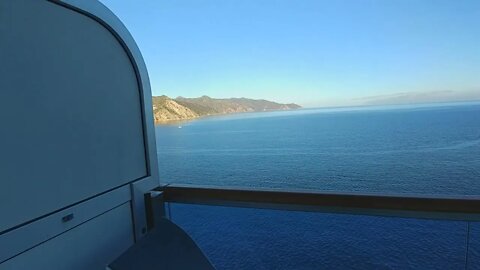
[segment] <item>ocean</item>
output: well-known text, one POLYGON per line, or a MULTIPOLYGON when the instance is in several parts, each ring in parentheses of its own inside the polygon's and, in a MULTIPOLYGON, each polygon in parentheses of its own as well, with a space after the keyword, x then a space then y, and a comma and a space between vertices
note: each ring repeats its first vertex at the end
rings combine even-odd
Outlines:
MULTIPOLYGON (((161 183, 167 183, 256 188, 303 189, 326 191, 396 194, 463 196, 480 196, 480 102, 463 103, 317 109, 307 109, 292 111, 249 113, 205 118, 195 121, 156 126, 156 133, 161 183)), ((480 224, 464 222, 364 216, 176 204, 170 204, 171 219, 186 230, 194 239, 218 269, 466 269, 480 269, 480 224)))

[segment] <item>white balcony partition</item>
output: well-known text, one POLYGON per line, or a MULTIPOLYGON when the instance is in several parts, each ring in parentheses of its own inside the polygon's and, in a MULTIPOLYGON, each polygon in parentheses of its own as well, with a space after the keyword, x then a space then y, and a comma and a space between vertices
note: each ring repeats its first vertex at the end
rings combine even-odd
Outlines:
MULTIPOLYGON (((92 211, 82 216, 82 205, 91 205, 90 201, 99 202, 100 208, 112 210, 127 202, 131 204, 128 211, 116 211, 115 220, 125 220, 120 234, 105 232, 115 246, 116 240, 125 247, 125 240, 138 238, 144 228, 143 192, 158 185, 158 177, 151 105, 151 92, 145 65, 135 42, 123 25, 105 6, 94 0, 82 1, 6 0, 0 2, 0 237, 0 270, 10 264, 2 263, 16 256, 25 256, 34 261, 39 256, 22 254, 60 235, 75 230, 67 223, 74 222, 79 215, 85 218, 81 223, 74 226, 86 226, 91 220, 109 215, 92 211), (130 190, 124 193, 124 200, 111 200, 108 194, 126 187, 130 190), (26 243, 13 252, 8 243, 14 242, 26 243), (59 220, 58 213, 68 213, 70 208, 73 212, 59 220), (130 236, 124 235, 126 226, 131 226, 130 236)), ((85 247, 95 244, 95 235, 78 233, 82 229, 76 229, 76 235, 81 238, 85 247)), ((69 256, 57 254, 42 254, 60 260, 68 260, 69 256)), ((86 229, 100 235, 108 226, 86 229)), ((65 246, 61 241, 72 237, 63 236, 55 239, 58 246, 65 246)))

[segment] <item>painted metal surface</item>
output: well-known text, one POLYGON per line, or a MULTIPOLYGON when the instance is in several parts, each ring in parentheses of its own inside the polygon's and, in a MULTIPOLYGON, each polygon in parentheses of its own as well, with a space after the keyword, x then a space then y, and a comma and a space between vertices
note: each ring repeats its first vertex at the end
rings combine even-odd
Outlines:
POLYGON ((2 64, 7 65, 10 69, 0 74, 2 128, 0 157, 2 186, 0 190, 0 216, 9 218, 0 218, 0 233, 13 227, 30 221, 110 190, 148 176, 143 134, 142 109, 136 74, 129 57, 123 47, 107 29, 92 19, 72 10, 48 1, 17 0, 0 2, 4 11, 10 15, 1 18, 2 22, 11 25, 0 32, 4 42, 0 42, 2 64))
POLYGON ((0 57, 2 63, 0 70, 0 119, 3 124, 0 158, 0 269, 101 269, 143 235, 146 222, 144 194, 159 185, 150 85, 146 67, 138 47, 126 28, 110 10, 96 0, 6 0, 0 2, 0 57))
POLYGON ((0 265, 1 270, 37 269, 60 270, 66 270, 105 269, 107 265, 134 243, 133 239, 130 207, 128 203, 125 203, 112 210, 66 232, 30 250, 29 251, 11 259, 0 265))
POLYGON ((4 234, 0 238, 0 264, 5 261, 40 244, 50 240, 55 237, 115 208, 124 203, 130 203, 131 198, 130 194, 130 190, 127 185, 101 196, 96 197, 74 206, 63 210, 17 229, 4 234))

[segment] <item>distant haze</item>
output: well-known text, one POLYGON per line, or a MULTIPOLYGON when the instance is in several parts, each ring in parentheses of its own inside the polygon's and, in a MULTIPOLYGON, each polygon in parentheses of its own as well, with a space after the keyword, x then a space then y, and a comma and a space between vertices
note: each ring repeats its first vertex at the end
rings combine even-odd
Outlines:
POLYGON ((361 102, 365 105, 382 105, 405 104, 425 103, 444 102, 471 101, 480 100, 480 91, 460 91, 460 92, 449 90, 443 90, 445 91, 421 92, 406 92, 394 94, 376 96, 372 96, 363 98, 355 99, 360 102, 361 102))
POLYGON ((480 101, 480 90, 461 91, 445 90, 440 91, 414 92, 408 92, 408 91, 390 94, 370 96, 348 99, 324 100, 321 102, 308 102, 302 105, 306 107, 323 107, 346 106, 394 105, 411 104, 433 103, 452 102, 480 101))

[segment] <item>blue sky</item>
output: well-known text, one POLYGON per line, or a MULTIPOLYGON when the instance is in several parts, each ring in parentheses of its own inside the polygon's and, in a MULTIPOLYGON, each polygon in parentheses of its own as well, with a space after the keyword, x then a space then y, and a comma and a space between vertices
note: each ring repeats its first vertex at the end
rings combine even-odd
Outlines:
POLYGON ((262 98, 282 102, 295 102, 305 106, 358 105, 372 99, 388 100, 390 96, 407 95, 412 100, 419 96, 428 97, 434 101, 472 99, 480 99, 480 1, 404 0, 299 0, 141 0, 137 1, 101 0, 104 4, 117 14, 131 32, 140 47, 148 68, 154 95, 160 95, 193 97, 197 96, 262 98))

